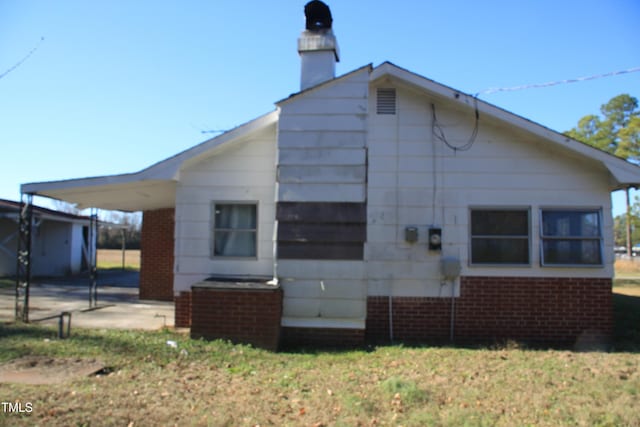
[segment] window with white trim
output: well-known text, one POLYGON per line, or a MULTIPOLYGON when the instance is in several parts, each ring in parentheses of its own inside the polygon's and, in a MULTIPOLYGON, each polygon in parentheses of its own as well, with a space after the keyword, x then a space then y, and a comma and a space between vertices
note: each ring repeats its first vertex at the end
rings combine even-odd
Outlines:
POLYGON ((530 219, 529 209, 471 208, 470 219, 471 236, 470 259, 472 265, 530 265, 530 219))
POLYGON ((591 210, 555 209, 541 209, 541 264, 547 266, 558 265, 583 266, 597 266, 602 265, 602 232, 600 211, 595 209, 591 210))
POLYGON ((213 203, 212 207, 213 213, 213 257, 255 258, 257 255, 257 204, 253 203, 213 203))

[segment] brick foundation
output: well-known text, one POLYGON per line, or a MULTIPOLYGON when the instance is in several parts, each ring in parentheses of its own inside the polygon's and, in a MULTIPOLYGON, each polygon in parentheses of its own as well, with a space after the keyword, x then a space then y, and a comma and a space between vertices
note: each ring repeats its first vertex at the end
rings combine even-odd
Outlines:
MULTIPOLYGON (((455 301, 454 340, 459 343, 504 341, 510 339, 526 342, 561 345, 596 344, 611 336, 613 325, 611 279, 564 278, 486 277, 461 277, 461 295, 455 301)), ((384 344, 389 342, 389 300, 386 296, 368 297, 366 330, 348 329, 280 327, 282 308, 282 293, 273 294, 251 291, 203 292, 194 288, 194 292, 182 292, 175 299, 176 312, 175 325, 181 327, 191 327, 192 337, 224 338, 274 350, 278 347, 278 341, 287 348, 304 346, 342 348, 360 347, 365 343, 384 344)), ((434 343, 448 341, 450 336, 451 300, 447 298, 393 297, 393 341, 411 343, 434 343)))
MULTIPOLYGON (((450 299, 446 298, 394 297, 392 302, 393 314, 393 340, 410 343, 440 342, 450 337, 450 325, 451 303, 450 299)), ((368 297, 367 304, 366 339, 369 344, 385 344, 390 343, 389 307, 389 297, 368 297)))
POLYGON ((361 329, 312 328, 282 327, 282 346, 287 348, 304 347, 343 348, 355 348, 362 347, 365 343, 365 331, 361 329))
MULTIPOLYGON (((461 277, 461 295, 455 301, 454 339, 459 342, 485 342, 511 339, 535 343, 562 344, 574 344, 582 340, 605 338, 611 335, 613 323, 612 310, 611 279, 567 278, 487 277, 461 277)), ((409 342, 426 342, 447 340, 450 334, 451 302, 450 298, 416 298, 394 297, 393 302, 393 330, 394 340, 409 342)), ((367 341, 371 343, 389 342, 389 303, 387 297, 369 297, 367 305, 367 341)))
POLYGON ((163 300, 170 301, 174 300, 173 286, 174 246, 174 208, 168 208, 150 211, 144 211, 141 235, 141 258, 139 299, 163 300))
POLYGON ((176 327, 191 327, 191 292, 182 292, 174 298, 175 311, 174 318, 174 323, 176 327))
MULTIPOLYGON (((283 295, 281 289, 265 290, 213 289, 204 287, 193 287, 191 294, 191 338, 216 339, 220 338, 230 340, 234 342, 250 344, 262 348, 275 351, 279 345, 283 295)), ((185 311, 181 311, 182 317, 185 311)))

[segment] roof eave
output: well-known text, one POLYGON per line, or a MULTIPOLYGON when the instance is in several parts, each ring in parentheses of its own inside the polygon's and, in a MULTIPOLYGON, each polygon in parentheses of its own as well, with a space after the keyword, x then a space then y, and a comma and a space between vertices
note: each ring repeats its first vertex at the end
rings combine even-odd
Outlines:
POLYGON ((175 204, 175 189, 180 169, 185 162, 194 159, 275 123, 278 117, 278 109, 244 124, 137 172, 123 174, 41 182, 26 183, 21 185, 21 193, 26 194, 33 194, 74 203, 80 208, 95 207, 128 211, 164 208, 175 204), (137 194, 142 195, 138 204, 133 197, 137 194), (122 196, 124 202, 117 202, 118 193, 122 196), (159 201, 147 200, 154 197, 160 197, 159 201))

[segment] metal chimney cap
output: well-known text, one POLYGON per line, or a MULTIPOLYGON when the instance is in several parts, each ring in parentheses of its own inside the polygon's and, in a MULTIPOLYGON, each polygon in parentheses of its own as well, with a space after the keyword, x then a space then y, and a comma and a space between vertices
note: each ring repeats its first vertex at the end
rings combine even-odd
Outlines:
POLYGON ((322 32, 307 31, 303 31, 298 41, 298 53, 318 51, 330 51, 334 52, 336 62, 339 62, 339 49, 336 38, 332 31, 328 30, 322 32))
POLYGON ((304 11, 306 19, 306 30, 311 31, 331 30, 333 21, 330 9, 324 2, 317 0, 309 1, 305 6, 304 11))

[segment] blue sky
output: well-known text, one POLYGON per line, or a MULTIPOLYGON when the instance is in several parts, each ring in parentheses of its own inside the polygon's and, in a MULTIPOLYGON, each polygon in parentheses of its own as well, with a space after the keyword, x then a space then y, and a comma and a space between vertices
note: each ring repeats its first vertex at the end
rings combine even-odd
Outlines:
MULTIPOLYGON (((295 43, 304 25, 303 0, 262 1, 212 0, 208 1, 120 0, 98 1, 0 0, 0 76, 37 47, 26 61, 0 79, 0 143, 3 162, 0 198, 18 199, 20 183, 134 172, 213 136, 201 131, 231 128, 272 110, 275 102, 299 90, 299 60, 295 43)), ((342 54, 336 73, 342 74, 366 64, 388 61, 471 95, 488 88, 519 86, 606 73, 640 66, 640 4, 637 0, 527 1, 411 1, 377 2, 358 0, 327 1, 334 17, 334 29, 342 54)), ((640 72, 577 83, 536 89, 480 95, 482 99, 558 131, 568 130, 584 115, 598 112, 601 105, 621 92, 640 97, 640 72)), ((622 212, 624 198, 614 195, 614 214, 622 212)))

